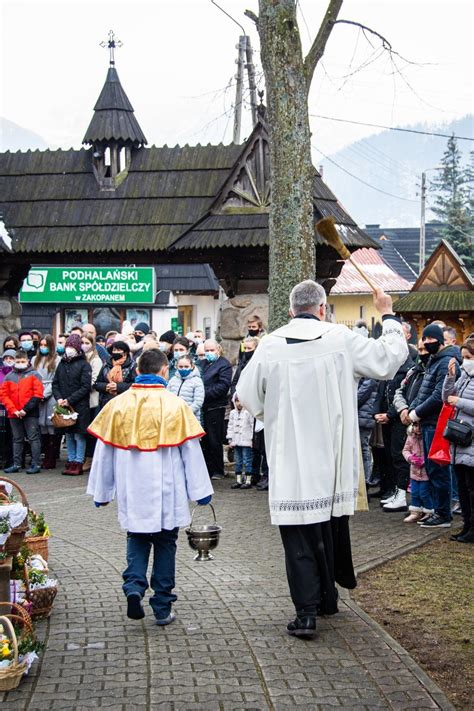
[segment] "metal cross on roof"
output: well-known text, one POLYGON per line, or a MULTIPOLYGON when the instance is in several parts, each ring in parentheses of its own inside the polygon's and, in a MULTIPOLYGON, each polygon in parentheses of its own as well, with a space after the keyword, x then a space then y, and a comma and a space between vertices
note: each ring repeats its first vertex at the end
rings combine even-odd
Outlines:
POLYGON ((116 40, 113 30, 110 30, 108 34, 108 41, 102 41, 100 44, 101 47, 108 48, 110 52, 110 59, 109 57, 110 66, 115 66, 114 53, 114 49, 119 48, 124 44, 120 40, 116 40))

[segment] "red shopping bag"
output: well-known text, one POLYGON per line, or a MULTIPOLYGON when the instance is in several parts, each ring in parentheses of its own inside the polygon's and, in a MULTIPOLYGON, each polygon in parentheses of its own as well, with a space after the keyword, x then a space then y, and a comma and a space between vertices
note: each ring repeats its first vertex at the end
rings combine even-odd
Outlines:
POLYGON ((451 461, 450 442, 443 437, 443 433, 445 429, 447 421, 454 416, 455 409, 452 405, 444 404, 440 412, 431 446, 428 456, 430 460, 440 465, 449 464, 451 461))

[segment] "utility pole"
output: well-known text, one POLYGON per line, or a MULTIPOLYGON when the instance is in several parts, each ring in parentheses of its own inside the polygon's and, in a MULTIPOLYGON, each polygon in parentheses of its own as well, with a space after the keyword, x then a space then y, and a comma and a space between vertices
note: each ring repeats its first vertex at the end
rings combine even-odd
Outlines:
POLYGON ((246 44, 246 65, 248 76, 250 99, 252 122, 253 128, 257 122, 257 99, 255 75, 255 70, 253 62, 253 50, 251 46, 251 41, 249 36, 245 36, 246 44))
POLYGON ((233 143, 239 144, 240 142, 242 111, 243 95, 243 81, 246 46, 246 35, 242 35, 239 37, 238 52, 237 66, 236 83, 236 93, 234 113, 233 143))
POLYGON ((425 259, 425 229, 426 219, 425 215, 426 209, 426 172, 422 172, 421 179, 421 206, 420 225, 419 248, 419 273, 421 273, 424 267, 425 259))

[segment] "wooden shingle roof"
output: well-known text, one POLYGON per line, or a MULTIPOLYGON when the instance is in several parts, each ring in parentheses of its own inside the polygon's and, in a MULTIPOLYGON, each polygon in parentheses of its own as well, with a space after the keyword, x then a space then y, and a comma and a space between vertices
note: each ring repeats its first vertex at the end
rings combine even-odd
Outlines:
MULTIPOLYGON (((115 190, 101 190, 92 168, 92 149, 0 153, 0 211, 12 240, 14 252, 27 254, 128 252, 133 253, 222 248, 260 247, 268 245, 268 218, 271 196, 265 127, 259 122, 246 144, 133 148, 129 170, 122 173, 115 190)), ((344 243, 351 248, 376 246, 363 230, 359 228, 315 171, 314 184, 314 221, 332 214, 344 243)), ((316 230, 315 241, 322 244, 316 230)))
POLYGON ((145 145, 147 141, 134 114, 134 110, 121 84, 115 67, 109 67, 105 83, 94 108, 94 114, 82 142, 91 145, 109 142, 113 140, 123 144, 129 144, 137 146, 145 145))

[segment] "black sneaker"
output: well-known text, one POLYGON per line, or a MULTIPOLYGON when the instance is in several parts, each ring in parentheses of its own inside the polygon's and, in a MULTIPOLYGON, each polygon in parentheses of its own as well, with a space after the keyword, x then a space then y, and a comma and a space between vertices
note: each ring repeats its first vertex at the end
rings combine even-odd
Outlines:
POLYGON ((447 519, 443 518, 437 514, 433 514, 432 516, 425 521, 423 521, 420 525, 421 528, 425 527, 428 528, 436 528, 440 527, 445 528, 451 528, 451 522, 447 519))
POLYGON ((302 617, 297 617, 287 625, 287 631, 288 635, 309 639, 313 638, 316 633, 316 620, 315 616, 306 616, 302 617))
POLYGON ((127 596, 127 617, 131 619, 138 620, 143 619, 145 615, 143 607, 141 603, 141 595, 137 593, 133 593, 127 596))

